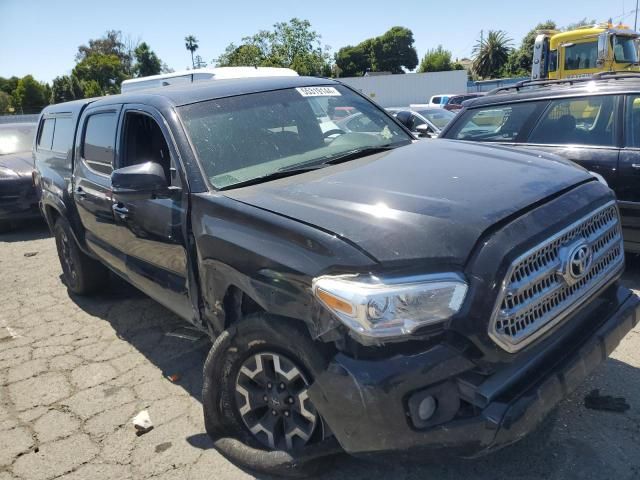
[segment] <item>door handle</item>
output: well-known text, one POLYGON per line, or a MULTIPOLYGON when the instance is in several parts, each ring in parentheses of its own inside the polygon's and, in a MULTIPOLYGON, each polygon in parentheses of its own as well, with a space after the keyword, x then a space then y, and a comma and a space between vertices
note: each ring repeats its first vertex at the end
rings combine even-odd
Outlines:
POLYGON ((81 199, 86 197, 86 192, 81 188, 83 187, 77 187, 75 191, 75 196, 76 196, 81 199))
POLYGON ((640 169, 640 164, 636 163, 632 163, 631 166, 632 168, 636 169, 640 169))
POLYGON ((128 219, 129 211, 122 203, 115 203, 117 204, 113 204, 112 209, 114 213, 120 220, 124 221, 128 219))

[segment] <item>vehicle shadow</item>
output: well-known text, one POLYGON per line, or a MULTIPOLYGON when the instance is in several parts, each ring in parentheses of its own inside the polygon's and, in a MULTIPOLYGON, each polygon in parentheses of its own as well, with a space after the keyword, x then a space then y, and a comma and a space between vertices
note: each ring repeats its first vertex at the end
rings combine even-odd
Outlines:
POLYGON ((39 240, 51 237, 51 235, 44 219, 35 219, 28 222, 23 222, 17 225, 8 231, 0 232, 0 243, 3 242, 11 243, 16 242, 25 242, 35 240, 39 240))
MULTIPOLYGON (((627 451, 634 456, 640 446, 637 433, 640 429, 640 370, 622 361, 610 359, 568 399, 563 402, 558 410, 556 423, 551 422, 519 443, 483 458, 472 460, 445 460, 424 464, 419 463, 419 454, 415 454, 417 464, 393 462, 393 457, 376 462, 360 460, 342 454, 326 463, 327 467, 318 479, 421 478, 483 480, 506 478, 530 479, 549 478, 612 478, 615 471, 622 468, 617 478, 635 478, 628 473, 631 467, 640 476, 640 461, 636 456, 620 459, 621 451, 627 451), (633 406, 630 414, 587 411, 583 404, 583 397, 594 387, 615 395, 625 396, 633 406), (603 440, 608 434, 612 438, 603 440)), ((113 276, 109 286, 101 294, 91 297, 72 297, 73 301, 86 312, 109 322, 120 338, 128 342, 166 375, 178 375, 176 383, 197 401, 202 402, 202 369, 210 344, 209 338, 186 339, 195 333, 185 328, 186 323, 168 310, 119 278, 113 276)), ((628 258, 628 270, 623 280, 629 288, 640 289, 640 258, 628 258)), ((213 443, 206 434, 203 430, 185 439, 192 447, 204 450, 214 448, 213 443)))

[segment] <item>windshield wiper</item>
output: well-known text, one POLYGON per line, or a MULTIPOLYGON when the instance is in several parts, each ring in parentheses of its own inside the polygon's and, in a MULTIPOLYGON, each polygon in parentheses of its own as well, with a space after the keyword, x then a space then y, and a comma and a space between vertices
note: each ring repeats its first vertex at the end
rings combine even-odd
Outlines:
POLYGON ((218 190, 226 190, 248 186, 282 178, 284 178, 306 172, 316 170, 325 166, 324 164, 316 165, 306 166, 301 166, 285 167, 268 174, 244 181, 238 182, 221 188, 218 190))
POLYGON ((328 158, 321 164, 326 165, 333 165, 352 160, 394 149, 401 145, 393 144, 388 144, 386 145, 354 149, 328 158))

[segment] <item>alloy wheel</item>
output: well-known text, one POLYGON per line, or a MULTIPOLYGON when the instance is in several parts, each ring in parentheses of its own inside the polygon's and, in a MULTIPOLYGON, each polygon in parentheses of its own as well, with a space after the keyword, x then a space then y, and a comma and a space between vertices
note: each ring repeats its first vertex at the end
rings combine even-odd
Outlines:
POLYGON ((302 447, 311 441, 317 427, 321 428, 321 421, 316 410, 309 399, 307 393, 309 382, 299 366, 285 355, 269 352, 262 352, 251 355, 243 362, 236 378, 236 403, 243 422, 252 435, 261 443, 273 450, 291 450, 302 447))

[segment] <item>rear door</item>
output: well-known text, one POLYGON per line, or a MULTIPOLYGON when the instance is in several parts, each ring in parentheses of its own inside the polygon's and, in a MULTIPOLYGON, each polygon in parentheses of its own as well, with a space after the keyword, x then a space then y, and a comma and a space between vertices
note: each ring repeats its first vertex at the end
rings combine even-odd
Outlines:
POLYGON ((613 95, 602 95, 588 97, 564 98, 551 101, 547 108, 524 142, 526 147, 560 155, 577 163, 587 169, 602 175, 613 189, 617 190, 617 174, 621 137, 620 118, 622 111, 621 97, 613 95))
POLYGON ((80 121, 80 130, 76 144, 76 159, 74 163, 73 196, 78 213, 85 230, 85 239, 89 248, 108 265, 124 274, 125 270, 124 253, 116 247, 118 234, 112 209, 111 175, 115 158, 117 129, 122 105, 111 105, 87 109, 80 121))
POLYGON ((625 246, 630 250, 640 252, 640 95, 629 95, 625 101, 625 119, 624 146, 620 153, 617 187, 616 191, 621 212, 624 231, 625 246))

